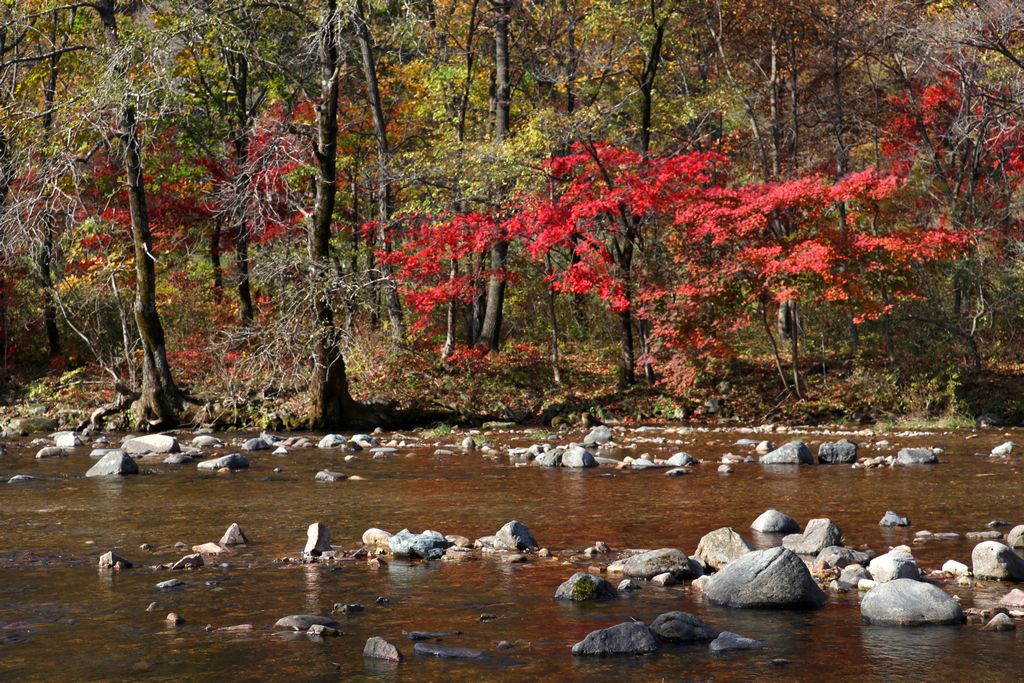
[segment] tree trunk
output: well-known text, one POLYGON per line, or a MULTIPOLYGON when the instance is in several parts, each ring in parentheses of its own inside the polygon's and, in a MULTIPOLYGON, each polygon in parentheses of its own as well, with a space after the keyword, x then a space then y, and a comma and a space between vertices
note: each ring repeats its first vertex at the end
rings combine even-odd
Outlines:
POLYGON ((235 56, 225 52, 225 61, 235 100, 234 109, 236 129, 233 140, 236 170, 235 225, 235 261, 238 279, 237 290, 239 299, 241 324, 248 326, 253 322, 254 312, 250 282, 248 208, 249 178, 250 115, 249 104, 248 61, 244 55, 235 56))
MULTIPOLYGON (((140 397, 132 405, 132 413, 138 425, 158 429, 172 428, 179 423, 179 414, 183 407, 183 396, 174 381, 168 361, 164 333, 157 306, 155 261, 147 209, 141 147, 135 108, 126 98, 122 104, 118 124, 118 132, 124 148, 124 164, 130 211, 136 282, 134 305, 134 316, 141 340, 143 353, 143 373, 140 397)), ((100 0, 95 4, 105 31, 108 47, 113 58, 119 59, 120 42, 117 29, 114 0, 100 0)), ((114 67, 123 75, 128 66, 121 62, 114 67)))
MULTIPOLYGON (((554 383, 561 384, 560 362, 559 353, 559 330, 556 305, 556 298, 557 294, 554 288, 550 286, 548 288, 548 311, 551 333, 551 347, 550 351, 554 383)), ((550 254, 545 254, 545 267, 546 273, 549 277, 553 274, 554 269, 550 254)))
POLYGON ((311 386, 311 402, 310 429, 326 429, 338 427, 350 421, 357 407, 349 392, 346 370, 331 307, 332 289, 329 280, 331 270, 330 241, 336 197, 336 166, 338 127, 339 57, 339 20, 336 0, 322 0, 318 40, 318 53, 321 82, 321 95, 316 107, 317 139, 314 151, 316 162, 315 201, 308 241, 313 302, 316 325, 314 336, 314 368, 311 386))
POLYGON ((37 273, 42 291, 44 322, 48 346, 48 354, 50 358, 54 358, 60 354, 60 338, 57 323, 57 312, 54 297, 51 262, 54 245, 54 217, 48 209, 43 217, 43 241, 36 258, 37 273))
MULTIPOLYGON (((509 129, 511 96, 509 74, 509 20, 510 0, 497 0, 493 5, 497 13, 495 28, 495 140, 498 146, 502 145, 509 129)), ((500 351, 506 282, 505 271, 509 247, 509 242, 500 236, 491 249, 491 275, 488 281, 486 307, 478 341, 479 345, 487 346, 492 352, 500 351)))
MULTIPOLYGON (((382 99, 380 94, 370 32, 365 16, 362 0, 354 2, 354 25, 362 59, 363 70, 370 102, 377 144, 379 175, 378 208, 379 238, 385 253, 391 252, 391 239, 388 233, 394 209, 390 164, 391 152, 388 139, 382 99)), ((405 337, 404 316, 393 274, 393 267, 388 263, 381 263, 381 270, 383 274, 385 299, 394 343, 399 345, 405 337)))
POLYGON ((213 274, 213 295, 215 303, 220 304, 223 298, 223 271, 221 261, 221 248, 222 224, 219 219, 215 219, 210 237, 209 254, 210 261, 213 274))

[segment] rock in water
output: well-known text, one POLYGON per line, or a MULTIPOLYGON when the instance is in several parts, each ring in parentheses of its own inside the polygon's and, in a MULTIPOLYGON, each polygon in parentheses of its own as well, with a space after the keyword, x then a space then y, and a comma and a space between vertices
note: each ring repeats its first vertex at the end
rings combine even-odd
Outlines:
POLYGON ((162 462, 169 465, 179 465, 191 463, 195 461, 195 458, 182 453, 175 453, 167 456, 162 462))
POLYGON ((397 647, 380 637, 369 637, 364 647, 363 654, 364 658, 387 660, 385 661, 399 662, 403 660, 403 656, 397 647))
POLYGON ((818 609, 824 604, 827 598, 812 578, 806 566, 795 553, 784 548, 774 548, 766 550, 753 551, 742 556, 708 579, 703 588, 704 596, 715 604, 738 608, 818 609))
POLYGON ((783 546, 801 555, 818 555, 825 547, 842 545, 842 532, 830 519, 826 518, 810 519, 803 534, 786 535, 783 539, 783 546))
POLYGON ((686 642, 711 640, 717 637, 718 633, 697 617, 683 611, 672 611, 659 615, 649 627, 663 642, 686 642))
POLYGON ((101 568, 116 568, 127 569, 133 566, 131 562, 111 552, 107 552, 99 558, 98 565, 101 568))
POLYGON ((915 560, 909 551, 902 549, 895 549, 871 560, 868 566, 872 579, 877 583, 889 582, 898 579, 906 579, 919 580, 920 572, 915 560))
POLYGON ((204 566, 204 561, 202 555, 198 553, 194 553, 183 557, 173 564, 170 568, 173 570, 195 569, 204 566))
POLYGON ((910 466, 914 465, 933 464, 938 464, 938 459, 934 452, 930 449, 924 448, 903 448, 898 453, 895 462, 896 465, 910 466))
POLYGON ((630 577, 649 579, 660 574, 668 572, 680 580, 692 580, 703 573, 697 564, 680 550, 671 548, 663 548, 656 550, 646 551, 617 561, 609 565, 607 569, 609 573, 623 574, 630 577))
POLYGON ((388 532, 377 528, 370 528, 363 532, 361 539, 364 545, 375 548, 388 548, 390 539, 393 535, 388 532))
POLYGON ((730 527, 723 527, 707 534, 701 538, 694 556, 707 567, 719 571, 733 561, 752 550, 751 546, 734 530, 730 527))
POLYGON ((315 478, 316 481, 325 482, 335 482, 342 481, 348 478, 348 475, 344 473, 327 470, 322 470, 316 473, 315 478))
POLYGON ((759 462, 764 465, 789 465, 814 464, 813 456, 810 450, 804 442, 798 440, 794 440, 760 457, 759 462))
POLYGON ((504 525, 496 534, 496 547, 509 549, 522 550, 538 547, 537 543, 529 528, 523 523, 513 520, 504 525))
POLYGON ((986 541, 976 545, 972 552, 972 567, 974 576, 978 578, 1019 581, 1024 580, 1024 559, 1014 553, 1012 549, 1005 545, 996 541, 986 541))
POLYGON ((247 538, 237 523, 232 523, 227 529, 219 541, 220 545, 227 547, 248 544, 247 538))
POLYGON ((575 644, 572 648, 572 655, 582 655, 602 656, 615 655, 634 655, 652 653, 660 650, 660 642, 651 629, 641 622, 625 622, 589 633, 583 640, 575 644))
POLYGON ((439 559, 444 555, 444 551, 451 545, 440 532, 427 530, 420 534, 415 534, 407 529, 404 529, 388 539, 388 546, 392 554, 398 557, 433 559, 439 559))
POLYGON ((765 647, 765 643, 761 641, 744 637, 732 632, 725 631, 718 635, 709 645, 709 650, 713 653, 741 650, 761 649, 765 647))
POLYGON ((55 435, 54 443, 56 447, 66 449, 71 449, 83 446, 83 443, 79 437, 75 432, 63 432, 55 435))
POLYGON ((340 625, 331 618, 318 615, 303 614, 287 615, 281 618, 275 623, 274 628, 279 630, 308 631, 310 627, 316 625, 336 628, 340 625))
POLYGON ((699 464, 699 460, 688 453, 683 452, 679 452, 674 454, 666 461, 665 465, 672 467, 685 467, 694 466, 699 464))
POLYGON ((936 586, 926 583, 909 579, 899 579, 885 583, 879 584, 867 592, 861 603, 861 616, 867 623, 906 626, 956 624, 963 622, 963 611, 955 599, 936 586))
POLYGON ((569 468, 586 468, 597 467, 598 463, 593 455, 581 446, 571 446, 563 452, 561 460, 561 466, 569 468))
POLYGON ((822 563, 825 567, 843 568, 850 565, 857 564, 863 565, 867 563, 871 560, 872 556, 867 553, 839 546, 830 546, 823 549, 815 558, 815 563, 822 563))
POLYGON ((818 455, 818 460, 819 464, 851 464, 857 462, 857 443, 844 439, 833 443, 823 443, 819 446, 818 455))
POLYGON ((176 453, 180 451, 179 441, 174 437, 164 434, 153 434, 129 439, 122 444, 122 450, 129 454, 159 453, 163 454, 176 453))
POLYGON ((619 592, 606 580, 597 576, 581 572, 577 572, 559 586, 554 597, 561 600, 582 601, 596 599, 608 599, 616 597, 619 592))
POLYGON ((307 541, 303 552, 308 555, 315 556, 319 556, 324 552, 331 551, 331 539, 329 529, 323 523, 317 522, 312 524, 308 527, 307 534, 307 541))
POLYGON ((1004 613, 997 613, 983 628, 982 630, 1003 632, 1016 630, 1016 626, 1013 619, 1004 613))
POLYGON ((482 651, 475 649, 463 647, 456 647, 430 643, 418 642, 414 646, 414 651, 416 655, 448 659, 483 659, 485 656, 482 651))
POLYGON ((887 527, 901 527, 910 526, 909 518, 903 517, 892 511, 887 511, 879 523, 880 526, 887 527))
POLYGON ((248 459, 240 454, 235 453, 209 460, 199 462, 197 468, 201 470, 210 470, 215 471, 224 468, 232 470, 244 469, 249 467, 249 463, 248 459))
POLYGON ((67 452, 62 448, 51 446, 42 448, 36 453, 35 457, 38 459, 42 459, 56 457, 63 457, 67 456, 67 452))
POLYGON ((333 434, 327 434, 318 442, 318 448, 323 449, 337 448, 345 445, 349 442, 344 436, 333 434))
POLYGON ((791 534, 800 532, 800 526, 793 518, 775 509, 768 509, 757 518, 751 525, 751 529, 756 532, 766 534, 791 534))
MULTIPOLYGON (((998 457, 1011 454, 1014 448, 1014 443, 1011 441, 1007 441, 993 448, 990 455, 998 457)), ((59 443, 56 445, 60 446, 62 444, 59 443)))
POLYGON ((199 435, 192 440, 192 445, 197 447, 206 448, 219 448, 224 446, 224 442, 219 439, 210 435, 199 435))
POLYGON ((585 437, 583 441, 584 445, 600 445, 608 443, 612 440, 612 429, 606 426, 599 426, 593 428, 585 437))
POLYGON ((1024 525, 1020 525, 1013 527, 1007 535, 1007 545, 1013 548, 1020 548, 1024 547, 1024 525))
POLYGON ((122 450, 113 450, 106 454, 87 471, 85 477, 92 477, 115 476, 138 474, 139 468, 136 462, 122 450))
POLYGON ((246 440, 241 446, 241 449, 245 451, 255 451, 270 450, 274 447, 262 438, 254 438, 246 440))
POLYGON ((1020 589, 1015 588, 1000 599, 999 604, 1001 606, 1013 610, 1024 610, 1024 592, 1020 589))

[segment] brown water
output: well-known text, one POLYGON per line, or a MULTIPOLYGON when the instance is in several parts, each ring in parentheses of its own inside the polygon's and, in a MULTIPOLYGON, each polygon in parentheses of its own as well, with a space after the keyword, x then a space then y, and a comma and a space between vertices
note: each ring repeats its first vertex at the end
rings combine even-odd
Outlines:
MULTIPOLYGON (((458 563, 394 561, 377 571, 360 561, 323 565, 282 565, 276 558, 300 553, 308 524, 319 519, 330 527, 335 546, 357 547, 364 528, 433 530, 475 538, 493 533, 509 519, 519 519, 560 559, 601 539, 614 549, 674 546, 692 553, 704 532, 731 525, 755 543, 748 524, 765 508, 778 507, 804 524, 810 517, 829 516, 843 528, 847 545, 867 544, 881 553, 921 531, 981 531, 992 518, 1024 523, 1021 456, 1003 460, 986 457, 992 446, 1009 438, 1024 446, 1022 431, 890 436, 889 454, 906 445, 938 445, 946 450, 938 466, 857 471, 847 466, 770 468, 741 463, 730 476, 717 474, 716 462, 724 452, 748 453, 732 445, 739 433, 628 432, 636 447, 613 454, 666 457, 680 448, 708 461, 686 477, 664 477, 664 470, 633 471, 520 468, 474 455, 433 456, 434 446, 406 449, 384 461, 342 462, 342 453, 315 450, 250 455, 251 468, 231 475, 200 474, 193 465, 171 467, 154 460, 142 463, 142 476, 111 480, 87 479, 88 447, 64 458, 35 461, 34 452, 11 442, 0 462, 0 475, 29 474, 40 478, 23 485, 0 485, 0 678, 8 680, 184 679, 635 680, 865 679, 890 680, 1016 680, 1024 677, 1024 633, 985 633, 976 625, 906 629, 862 625, 856 596, 831 597, 825 609, 811 613, 744 611, 711 607, 685 586, 653 587, 601 604, 582 606, 553 601, 555 587, 577 569, 552 558, 511 566, 489 558, 458 563), (767 641, 767 649, 712 657, 704 647, 667 647, 654 657, 601 659, 572 657, 569 648, 589 631, 631 618, 649 621, 670 608, 692 612, 715 627, 767 641), (153 587, 173 574, 146 567, 179 558, 183 552, 144 552, 139 546, 216 541, 231 521, 239 522, 252 544, 225 559, 231 566, 172 573, 189 585, 168 594, 153 587), (291 613, 329 614, 334 602, 361 603, 366 611, 340 618, 345 636, 317 641, 274 633, 274 621, 291 613), (407 630, 462 631, 445 643, 483 649, 489 657, 483 662, 441 661, 414 656, 407 630), (397 643, 407 660, 397 666, 363 661, 361 647, 374 634, 397 643), (97 557, 110 549, 130 559, 137 567, 119 574, 96 570, 97 557), (367 480, 318 484, 312 475, 326 466, 367 480), (889 508, 913 520, 910 529, 884 530, 876 523, 889 508), (205 626, 254 625, 250 632, 203 631, 205 626), (163 618, 172 610, 187 619, 183 626, 169 628, 163 618), (501 639, 516 644, 512 650, 495 649, 501 639), (373 605, 379 595, 391 599, 387 608, 373 605)), ((970 564, 971 541, 930 541, 913 545, 920 567, 936 568, 950 558, 970 564)), ((978 589, 942 585, 967 605, 990 606, 1013 585, 990 582, 978 589)), ((526 431, 492 435, 496 446, 530 444, 526 431)), ((839 437, 802 435, 809 445, 839 437)))

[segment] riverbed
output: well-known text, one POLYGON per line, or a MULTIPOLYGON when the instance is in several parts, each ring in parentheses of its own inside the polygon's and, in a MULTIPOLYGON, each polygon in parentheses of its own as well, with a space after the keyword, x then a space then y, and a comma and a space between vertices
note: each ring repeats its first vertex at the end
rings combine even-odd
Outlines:
MULTIPOLYGON (((711 606, 686 584, 644 588, 605 602, 581 605, 553 600, 554 589, 574 572, 605 566, 626 549, 673 547, 692 554, 704 533, 731 525, 755 546, 765 543, 748 529, 760 512, 775 507, 804 525, 810 518, 829 517, 842 528, 846 546, 867 546, 879 553, 907 543, 922 570, 937 569, 949 558, 970 565, 973 545, 963 534, 985 530, 992 519, 1023 523, 1024 431, 1005 429, 904 434, 851 434, 865 456, 891 455, 904 446, 940 447, 939 464, 918 467, 776 466, 737 462, 730 475, 717 472, 722 454, 753 455, 753 449, 734 445, 739 438, 802 439, 811 446, 843 436, 835 433, 751 434, 749 430, 699 431, 668 427, 614 430, 620 448, 601 451, 604 456, 665 458, 681 449, 704 461, 685 476, 667 477, 664 469, 550 469, 510 464, 506 448, 536 443, 544 436, 532 430, 509 429, 485 435, 496 454, 460 450, 465 431, 434 438, 378 433, 377 440, 407 443, 380 460, 365 452, 347 463, 341 450, 294 448, 286 455, 247 453, 251 467, 229 474, 200 472, 195 464, 164 465, 160 457, 139 459, 140 476, 86 479, 90 447, 76 448, 66 457, 36 459, 27 439, 7 440, 0 475, 28 474, 36 479, 20 484, 0 484, 0 673, 5 680, 194 679, 269 680, 748 680, 752 679, 1017 680, 1024 674, 1024 633, 983 631, 980 625, 904 628, 863 625, 856 592, 830 596, 827 606, 815 612, 746 611, 711 606), (479 552, 462 562, 392 560, 374 569, 364 559, 311 564, 281 560, 300 556, 311 522, 325 523, 337 548, 355 550, 366 528, 432 530, 474 538, 492 534, 513 518, 526 524, 551 556, 513 565, 479 552), (634 618, 646 622, 671 609, 690 612, 714 627, 765 641, 761 650, 712 656, 705 646, 666 647, 658 654, 642 657, 574 658, 570 648, 590 631, 634 618), (231 522, 239 523, 250 542, 192 572, 152 569, 185 555, 172 546, 216 542, 231 522), (297 613, 330 615, 334 603, 358 603, 364 610, 336 617, 343 635, 331 639, 284 634, 272 628, 279 617, 297 613), (458 632, 443 643, 481 649, 485 660, 451 661, 416 656, 406 633, 415 630, 458 632), (384 636, 406 656, 398 665, 363 659, 362 649, 369 636, 384 636), (122 571, 98 570, 97 558, 109 550, 133 562, 134 568, 122 571), (911 519, 910 527, 882 528, 878 522, 888 509, 911 519), (323 468, 361 477, 332 483, 313 481, 323 468), (609 544, 612 554, 586 559, 579 552, 599 540, 609 544), (1008 458, 989 457, 992 447, 1009 439, 1020 445, 1008 458), (921 530, 961 534, 953 541, 915 537, 921 530), (187 585, 173 592, 159 591, 155 583, 180 577, 187 585), (170 611, 186 620, 175 627, 164 620, 170 611)), ((951 580, 938 583, 967 607, 991 608, 1014 584, 987 580, 964 587, 951 580)), ((557 443, 583 440, 584 431, 558 433, 557 443)), ((238 452, 230 443, 205 454, 238 452)), ((243 435, 217 435, 229 442, 243 435)))

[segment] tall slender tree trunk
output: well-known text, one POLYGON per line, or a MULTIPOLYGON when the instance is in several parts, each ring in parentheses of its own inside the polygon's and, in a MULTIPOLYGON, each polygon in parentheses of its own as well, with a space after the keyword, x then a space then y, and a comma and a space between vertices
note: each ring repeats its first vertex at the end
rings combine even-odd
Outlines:
POLYGON ((210 261, 213 274, 213 295, 215 303, 220 304, 223 299, 223 270, 221 260, 221 251, 222 223, 219 218, 214 220, 210 235, 209 254, 210 261))
MULTIPOLYGON (((511 96, 509 66, 509 20, 511 0, 496 0, 492 3, 497 14, 495 26, 495 140, 497 145, 501 147, 509 130, 511 96)), ((509 246, 508 241, 500 236, 491 248, 491 274, 487 288, 486 308, 478 342, 496 352, 500 349, 506 284, 506 269, 509 246)))
MULTIPOLYGON (((57 323, 57 312, 54 296, 52 270, 52 262, 55 243, 56 219, 49 201, 52 196, 48 193, 41 223, 42 241, 36 257, 36 268, 42 295, 43 316, 48 346, 48 354, 52 359, 60 354, 60 338, 57 323)), ((51 18, 48 37, 50 49, 54 52, 47 60, 47 72, 43 88, 44 109, 41 121, 45 143, 50 143, 53 129, 59 56, 57 52, 57 30, 58 14, 54 12, 51 18)))
MULTIPOLYGON (((379 178, 378 206, 379 239, 386 254, 391 252, 392 245, 389 229, 394 211, 394 200, 391 182, 391 151, 388 139, 382 99, 380 94, 372 42, 362 0, 356 0, 354 4, 354 18, 355 30, 360 49, 364 74, 370 103, 377 143, 379 178)), ((385 300, 394 344, 400 344, 405 336, 404 316, 391 264, 385 262, 380 265, 383 274, 385 300)))
POLYGON ((339 17, 336 0, 322 0, 317 40, 321 90, 320 100, 316 105, 317 140, 313 151, 316 163, 315 200, 308 240, 313 303, 316 326, 314 341, 314 367, 311 385, 311 403, 310 426, 314 429, 334 428, 350 421, 357 407, 349 392, 345 363, 341 350, 339 336, 334 324, 332 306, 330 241, 336 198, 339 72, 340 49, 339 44, 339 17))
POLYGON ((248 219, 248 204, 250 173, 249 166, 250 128, 251 127, 249 101, 249 67, 247 58, 243 55, 235 55, 225 52, 225 60, 235 99, 234 110, 236 129, 233 138, 233 143, 237 176, 235 180, 236 185, 235 226, 235 262, 237 273, 237 290, 240 309, 240 318, 243 326, 249 326, 255 317, 251 291, 249 247, 250 235, 248 219))
MULTIPOLYGON (((133 312, 141 340, 143 353, 143 373, 140 397, 132 406, 133 417, 140 425, 156 429, 169 428, 177 425, 185 399, 175 383, 168 360, 164 332, 157 306, 155 259, 147 209, 143 163, 136 110, 125 96, 118 119, 118 132, 123 146, 125 177, 129 201, 136 282, 133 312)), ((98 0, 94 6, 99 13, 105 32, 111 58, 124 59, 117 54, 121 46, 116 19, 114 0, 98 0)), ((116 65, 115 70, 119 78, 124 78, 128 70, 123 62, 116 65)))

